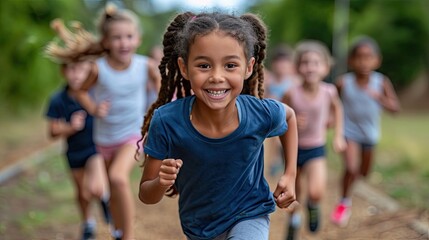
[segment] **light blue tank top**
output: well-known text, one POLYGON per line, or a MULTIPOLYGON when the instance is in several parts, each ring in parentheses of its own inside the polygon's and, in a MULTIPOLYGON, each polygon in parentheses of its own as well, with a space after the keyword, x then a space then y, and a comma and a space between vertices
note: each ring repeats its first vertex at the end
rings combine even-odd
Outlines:
MULTIPOLYGON (((345 129, 344 133, 346 138, 360 143, 375 144, 378 142, 380 135, 380 116, 382 108, 380 104, 375 100, 363 89, 358 86, 356 82, 356 76, 352 73, 348 73, 344 75, 344 83, 341 95, 344 109, 344 123, 345 129)), ((373 72, 370 76, 368 87, 380 94, 383 90, 383 83, 384 77, 381 73, 373 72)))
POLYGON ((110 102, 110 107, 108 115, 103 118, 96 118, 94 126, 94 141, 97 145, 106 146, 121 144, 129 138, 133 136, 140 136, 140 130, 143 120, 146 104, 147 80, 148 76, 147 61, 147 57, 135 54, 131 63, 127 69, 119 71, 111 68, 104 57, 97 60, 97 65, 99 70, 97 83, 94 87, 94 94, 96 103, 106 100, 110 102))

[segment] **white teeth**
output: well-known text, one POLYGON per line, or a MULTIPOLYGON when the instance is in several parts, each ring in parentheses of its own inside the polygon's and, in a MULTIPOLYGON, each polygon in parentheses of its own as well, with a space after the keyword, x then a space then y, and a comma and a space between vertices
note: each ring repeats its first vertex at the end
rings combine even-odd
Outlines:
POLYGON ((218 96, 223 94, 228 90, 225 90, 217 91, 207 90, 207 92, 213 95, 217 95, 218 96))

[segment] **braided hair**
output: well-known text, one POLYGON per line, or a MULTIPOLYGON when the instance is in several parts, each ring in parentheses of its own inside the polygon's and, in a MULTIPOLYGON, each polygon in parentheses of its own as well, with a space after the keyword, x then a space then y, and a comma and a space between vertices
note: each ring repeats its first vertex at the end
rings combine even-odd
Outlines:
POLYGON ((266 53, 266 44, 267 32, 266 27, 257 15, 248 13, 238 17, 233 15, 218 13, 207 13, 195 14, 191 12, 186 12, 176 16, 171 22, 166 31, 163 38, 164 55, 159 66, 160 73, 162 78, 160 91, 157 99, 151 106, 146 113, 141 131, 142 137, 141 142, 145 138, 154 112, 157 108, 172 101, 175 96, 178 99, 192 95, 190 83, 181 75, 177 61, 179 57, 183 58, 186 64, 188 58, 189 50, 196 37, 204 36, 214 31, 221 31, 227 35, 237 40, 239 44, 243 47, 246 59, 249 60, 254 56, 255 60, 253 73, 244 84, 241 94, 247 94, 256 96, 262 98, 264 93, 263 84, 264 84, 263 63, 266 53))

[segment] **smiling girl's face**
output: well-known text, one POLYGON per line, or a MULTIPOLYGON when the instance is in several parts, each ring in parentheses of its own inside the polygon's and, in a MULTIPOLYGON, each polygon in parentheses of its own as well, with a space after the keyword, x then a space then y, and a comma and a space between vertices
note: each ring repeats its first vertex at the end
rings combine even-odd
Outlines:
POLYGON ((243 47, 237 40, 225 34, 221 31, 214 31, 206 35, 197 37, 189 49, 188 61, 185 63, 181 57, 178 61, 180 70, 185 79, 189 80, 193 91, 197 98, 197 101, 201 102, 212 110, 219 110, 227 108, 229 106, 235 106, 235 99, 242 92, 244 80, 252 74, 254 61, 253 57, 247 62, 243 47))

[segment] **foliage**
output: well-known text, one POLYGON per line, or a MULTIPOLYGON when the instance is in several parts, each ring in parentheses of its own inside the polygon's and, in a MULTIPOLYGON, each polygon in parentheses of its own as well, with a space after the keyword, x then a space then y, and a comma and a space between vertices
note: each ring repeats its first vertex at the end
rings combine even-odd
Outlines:
MULTIPOLYGON (((67 23, 73 20, 81 21, 88 30, 95 31, 94 21, 99 11, 107 1, 88 2, 84 5, 84 0, 77 1, 61 0, 20 0, 18 1, 0 1, 0 49, 2 53, 0 57, 0 66, 2 66, 2 75, 0 83, 0 115, 15 114, 22 115, 22 112, 30 108, 39 108, 50 94, 63 83, 58 66, 43 56, 43 47, 56 35, 49 25, 54 18, 62 18, 67 23)), ((160 43, 162 34, 165 29, 166 23, 170 20, 171 12, 152 14, 140 14, 144 31, 143 42, 139 52, 148 52, 150 47, 160 43)), ((135 4, 143 1, 124 1, 126 7, 134 10, 135 4)))
MULTIPOLYGON (((81 0, 77 1, 59 0, 21 0, 19 1, 0 1, 0 66, 2 66, 2 77, 0 83, 0 114, 21 112, 22 109, 39 107, 51 92, 63 82, 56 65, 43 57, 42 51, 47 42, 53 38, 54 32, 50 29, 49 24, 52 19, 60 17, 66 21, 77 20, 83 22, 85 27, 94 31, 94 20, 98 11, 106 4, 107 0, 89 1, 81 0)), ((374 37, 380 44, 383 55, 383 65, 380 70, 391 78, 396 87, 403 87, 409 84, 421 70, 422 64, 428 64, 428 30, 429 2, 425 0, 400 0, 396 1, 382 0, 350 0, 350 6, 349 41, 359 35, 365 34, 374 37)), ((260 13, 270 29, 270 47, 282 42, 293 45, 303 39, 317 39, 332 47, 333 40, 333 26, 335 6, 335 1, 329 0, 273 0, 269 1, 255 1, 260 3, 248 11, 260 13)), ((154 11, 155 2, 147 0, 122 0, 123 6, 133 10, 140 16, 144 32, 143 37, 143 43, 138 51, 147 54, 152 46, 160 44, 167 23, 175 12, 165 12, 161 13, 154 11)))
POLYGON ((53 88, 60 82, 57 67, 42 56, 42 50, 46 43, 53 37, 53 33, 49 26, 50 21, 55 18, 60 17, 67 19, 74 17, 80 13, 83 14, 81 2, 76 1, 58 0, 45 0, 41 1, 23 0, 18 1, 0 1, 0 46, 2 54, 0 56, 0 64, 2 67, 2 79, 0 82, 0 107, 2 114, 9 111, 16 112, 25 107, 33 107, 38 105, 53 88))
MULTIPOLYGON (((404 87, 414 80, 423 67, 428 51, 427 43, 429 39, 428 33, 429 27, 428 15, 429 7, 425 0, 394 1, 384 0, 350 0, 349 12, 348 39, 349 43, 358 35, 368 35, 372 37, 379 43, 383 57, 383 64, 380 70, 391 78, 396 87, 404 87)), ((260 1, 260 5, 255 6, 251 11, 260 12, 270 29, 270 44, 274 45, 283 42, 293 45, 303 39, 317 39, 332 47, 333 39, 333 33, 335 1, 319 0, 280 0, 271 2, 260 1)))

